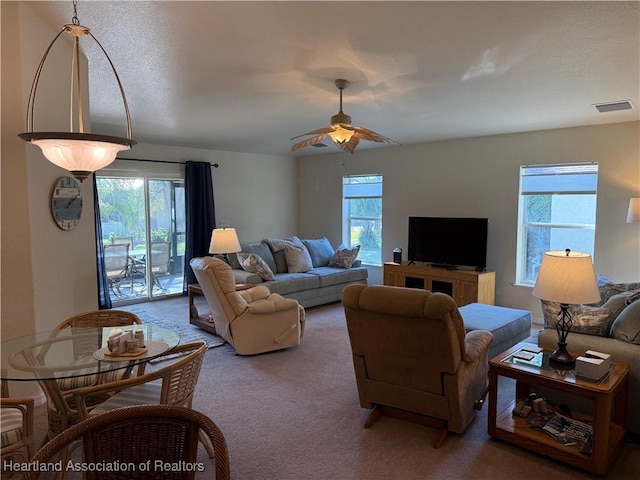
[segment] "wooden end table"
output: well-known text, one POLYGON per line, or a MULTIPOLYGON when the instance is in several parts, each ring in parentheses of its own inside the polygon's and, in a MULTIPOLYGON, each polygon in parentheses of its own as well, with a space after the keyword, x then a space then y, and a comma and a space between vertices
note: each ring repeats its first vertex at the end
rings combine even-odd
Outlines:
POLYGON ((522 351, 524 346, 536 346, 522 342, 489 361, 489 398, 488 433, 495 437, 548 456, 602 476, 607 473, 623 446, 626 421, 629 366, 620 362, 611 362, 610 372, 598 381, 590 381, 577 378, 572 370, 564 372, 551 368, 548 363, 548 356, 552 351, 543 350, 531 361, 516 360, 512 354, 522 351), (575 418, 593 425, 591 454, 580 453, 580 445, 564 445, 540 430, 532 428, 525 418, 518 417, 512 413, 517 399, 528 397, 529 386, 539 386, 589 399, 593 402, 593 414, 574 413, 575 418), (516 380, 516 398, 498 411, 498 376, 508 377, 516 380))
POLYGON ((209 313, 202 315, 200 315, 194 302, 194 298, 196 295, 203 296, 204 294, 201 287, 198 283, 188 285, 189 320, 190 323, 211 333, 216 334, 215 326, 209 313))

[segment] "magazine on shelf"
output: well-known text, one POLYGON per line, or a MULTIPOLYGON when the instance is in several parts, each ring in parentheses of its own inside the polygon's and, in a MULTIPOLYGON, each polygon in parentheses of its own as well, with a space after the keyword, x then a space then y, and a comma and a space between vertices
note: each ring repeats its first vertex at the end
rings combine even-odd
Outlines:
POLYGON ((541 429, 553 438, 565 445, 574 445, 572 444, 582 445, 589 439, 592 434, 592 426, 586 423, 574 419, 557 412, 541 429))

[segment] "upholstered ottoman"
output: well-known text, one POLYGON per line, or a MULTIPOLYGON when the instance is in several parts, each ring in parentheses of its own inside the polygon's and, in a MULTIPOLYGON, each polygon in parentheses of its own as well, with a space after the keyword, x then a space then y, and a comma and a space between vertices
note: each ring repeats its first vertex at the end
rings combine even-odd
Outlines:
POLYGON ((531 322, 531 312, 524 310, 498 306, 477 303, 473 303, 458 308, 463 319, 464 325, 467 332, 474 330, 489 330, 494 336, 489 351, 489 357, 490 359, 530 336, 531 322))

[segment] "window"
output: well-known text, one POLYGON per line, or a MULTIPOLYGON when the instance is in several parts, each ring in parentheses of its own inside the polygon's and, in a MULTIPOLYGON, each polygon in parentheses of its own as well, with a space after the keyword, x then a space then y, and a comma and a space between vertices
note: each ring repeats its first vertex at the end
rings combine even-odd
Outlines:
POLYGON ((558 165, 522 166, 520 172, 519 222, 516 270, 516 283, 524 285, 533 285, 536 280, 543 253, 550 250, 562 250, 568 249, 589 253, 593 258, 596 217, 596 199, 598 172, 598 164, 564 164, 558 165))
POLYGON ((383 177, 379 175, 365 175, 361 176, 343 176, 343 242, 345 246, 350 247, 360 244, 360 251, 358 257, 364 264, 377 265, 382 265, 382 193, 383 177))

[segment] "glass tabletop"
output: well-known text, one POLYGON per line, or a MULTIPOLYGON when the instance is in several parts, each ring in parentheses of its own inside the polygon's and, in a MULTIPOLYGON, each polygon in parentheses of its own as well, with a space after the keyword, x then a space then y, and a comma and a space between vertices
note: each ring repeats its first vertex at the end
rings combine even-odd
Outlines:
POLYGON ((500 361, 507 364, 510 364, 513 368, 548 375, 558 379, 571 383, 577 383, 600 384, 605 383, 611 375, 615 375, 619 374, 620 367, 616 362, 612 362, 609 372, 600 379, 596 380, 586 379, 577 375, 573 364, 569 366, 555 363, 551 360, 550 356, 552 352, 548 350, 541 349, 534 345, 526 344, 522 344, 515 350, 503 357, 500 361))
POLYGON ((151 325, 140 324, 120 327, 97 327, 67 328, 37 333, 8 340, 1 342, 1 380, 28 381, 43 379, 56 379, 80 377, 122 369, 146 362, 174 348, 180 341, 179 334, 169 329, 151 325), (107 348, 107 339, 117 329, 124 331, 143 331, 146 346, 130 356, 112 356, 107 348))

